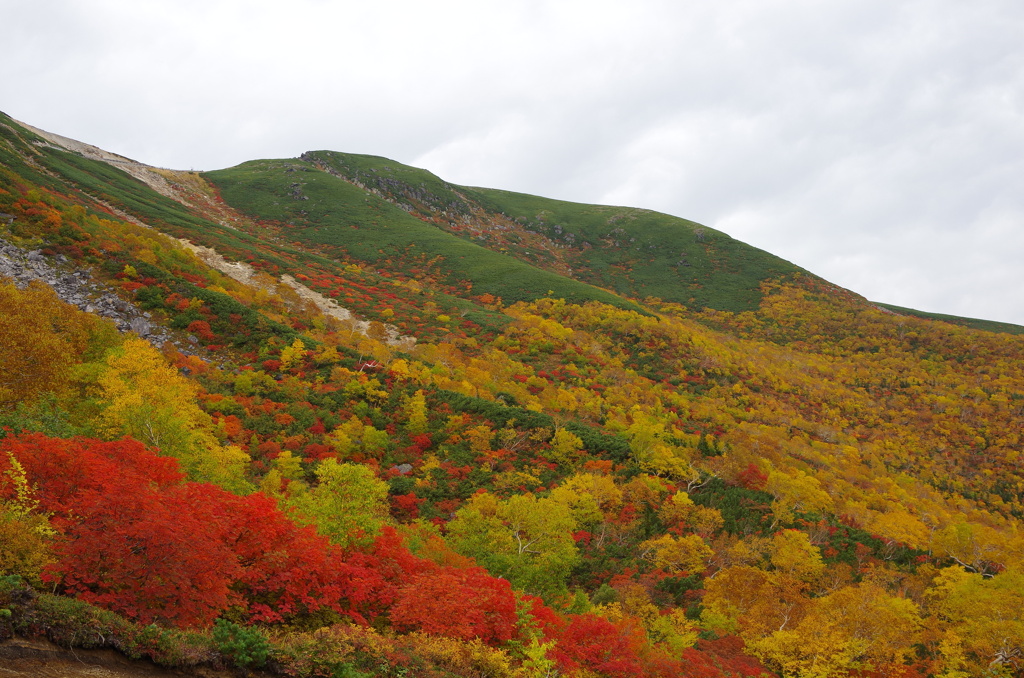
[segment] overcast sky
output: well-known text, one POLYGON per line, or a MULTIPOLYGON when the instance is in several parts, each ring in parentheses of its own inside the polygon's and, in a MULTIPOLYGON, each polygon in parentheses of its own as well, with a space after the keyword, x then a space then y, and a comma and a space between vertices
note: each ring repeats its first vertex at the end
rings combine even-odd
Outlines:
POLYGON ((597 0, 376 0, 0 0, 5 68, 0 109, 19 120, 153 165, 181 169, 217 169, 255 158, 290 157, 315 149, 370 153, 425 168, 454 183, 501 188, 568 200, 643 207, 693 219, 771 252, 872 299, 931 311, 1024 324, 1024 3, 1019 0, 624 0, 616 3, 597 0))

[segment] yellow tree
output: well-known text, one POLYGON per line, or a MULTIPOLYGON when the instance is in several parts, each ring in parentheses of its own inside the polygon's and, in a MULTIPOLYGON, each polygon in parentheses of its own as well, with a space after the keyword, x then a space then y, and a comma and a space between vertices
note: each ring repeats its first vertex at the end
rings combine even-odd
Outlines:
POLYGON ((563 428, 559 428, 555 432, 550 441, 551 450, 545 455, 552 461, 572 469, 578 463, 583 454, 583 441, 573 433, 563 428))
POLYGON ((325 459, 316 469, 317 485, 309 491, 288 497, 284 502, 300 522, 314 525, 317 531, 341 546, 367 543, 377 535, 382 527, 390 523, 387 501, 388 486, 385 482, 378 479, 369 467, 357 464, 339 464, 335 459, 325 459))
POLYGON ((35 282, 25 290, 19 290, 12 284, 0 282, 0 412, 11 409, 18 403, 32 403, 41 393, 50 392, 62 395, 69 386, 71 366, 78 362, 89 343, 91 334, 99 323, 92 317, 59 300, 50 288, 35 282))
POLYGON ((766 572, 758 568, 745 565, 736 565, 725 568, 707 581, 702 618, 707 626, 738 633, 750 644, 777 631, 793 627, 802 619, 810 602, 806 595, 806 584, 782 572, 766 572))
POLYGON ((893 596, 877 585, 866 583, 840 589, 833 593, 813 600, 801 620, 791 627, 782 628, 765 637, 751 643, 751 647, 762 660, 778 669, 783 675, 804 678, 830 678, 854 669, 889 670, 902 664, 912 649, 921 625, 921 619, 916 605, 908 599, 893 596))
POLYGON ((41 585, 40 575, 45 566, 54 561, 50 546, 57 533, 49 524, 48 516, 38 512, 38 503, 28 482, 23 468, 13 454, 8 451, 7 456, 8 469, 0 476, 0 575, 19 575, 35 585, 41 585), (6 494, 9 498, 3 499, 6 494))
POLYGON ((831 497, 822 489, 819 481, 814 477, 798 469, 791 473, 774 470, 770 471, 766 490, 775 497, 771 507, 777 523, 791 523, 794 517, 793 511, 800 511, 808 513, 824 513, 833 511, 834 507, 831 497))
POLYGON ((423 390, 417 390, 408 400, 405 407, 406 419, 406 428, 407 432, 414 435, 426 433, 429 429, 427 413, 427 405, 425 395, 423 390))
POLYGON ((216 427, 211 417, 196 405, 197 387, 168 364, 162 355, 143 339, 128 338, 122 346, 109 352, 105 362, 105 368, 97 377, 97 390, 103 408, 97 427, 100 433, 110 438, 127 435, 178 459, 192 480, 215 483, 235 492, 250 492, 253 486, 244 479, 250 458, 237 446, 222 447, 215 434, 216 427))
POLYGON ((516 495, 504 500, 487 493, 474 495, 448 525, 448 541, 457 552, 474 559, 495 575, 508 578, 514 586, 534 595, 541 595, 548 599, 567 595, 566 579, 579 554, 572 535, 577 526, 569 506, 551 498, 539 498, 532 494, 516 495))
POLYGON ((935 579, 933 587, 926 592, 927 605, 943 628, 938 650, 943 657, 946 678, 965 678, 976 675, 1017 676, 1024 665, 1024 574, 1020 568, 1012 568, 990 577, 954 566, 942 570, 935 579))
POLYGON ((968 522, 962 519, 937 531, 932 538, 931 543, 932 551, 938 555, 950 558, 966 569, 984 575, 990 575, 1008 566, 1017 565, 1024 565, 1024 542, 1016 530, 1005 529, 1001 532, 987 526, 968 522))
POLYGON ((684 572, 695 574, 703 572, 714 553, 701 537, 695 534, 690 534, 679 537, 668 534, 659 537, 646 540, 640 544, 641 557, 653 563, 655 567, 671 573, 684 572))
POLYGON ((796 579, 809 584, 818 579, 825 569, 819 549, 811 543, 807 533, 796 530, 782 530, 774 535, 769 543, 768 550, 769 560, 776 570, 796 579))

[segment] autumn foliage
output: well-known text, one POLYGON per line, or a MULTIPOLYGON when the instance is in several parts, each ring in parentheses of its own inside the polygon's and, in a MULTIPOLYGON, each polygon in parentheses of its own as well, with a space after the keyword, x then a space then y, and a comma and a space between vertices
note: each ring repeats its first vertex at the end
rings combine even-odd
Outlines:
MULTIPOLYGON (((334 248, 338 260, 253 234, 295 232, 297 224, 258 222, 223 203, 199 175, 176 185, 234 230, 213 231, 165 202, 151 225, 205 243, 254 268, 249 285, 220 274, 155 230, 119 220, 82 192, 35 189, 5 166, 0 176, 0 210, 14 219, 2 236, 84 267, 175 335, 161 349, 61 303, 47 289, 0 287, 0 571, 161 628, 205 629, 218 620, 274 637, 295 675, 356 675, 399 666, 416 675, 717 676, 959 676, 1019 674, 1024 650, 1022 567, 1024 346, 1020 337, 894 314, 807 275, 764 282, 759 309, 732 313, 637 298, 621 305, 568 303, 554 295, 514 303, 445 276, 445 261, 374 246, 372 267, 334 248), (287 272, 305 287, 418 338, 397 344, 379 321, 363 327, 325 314, 277 276, 287 272)), ((112 205, 125 187, 112 180, 100 191, 112 205)))

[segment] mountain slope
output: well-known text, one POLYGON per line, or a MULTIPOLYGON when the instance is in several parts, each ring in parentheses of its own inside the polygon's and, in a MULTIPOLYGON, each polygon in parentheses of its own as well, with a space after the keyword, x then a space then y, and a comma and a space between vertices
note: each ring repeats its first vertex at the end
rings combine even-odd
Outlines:
POLYGON ((472 281, 481 291, 514 301, 542 296, 551 288, 557 296, 580 302, 581 296, 543 276, 544 282, 519 278, 504 284, 479 268, 468 268, 461 261, 465 248, 413 224, 410 215, 442 231, 553 272, 614 291, 628 298, 657 297, 699 309, 707 306, 721 310, 750 310, 757 307, 761 282, 801 271, 796 266, 732 239, 725 234, 679 218, 639 209, 584 205, 489 189, 453 186, 430 173, 379 157, 320 151, 304 154, 299 160, 345 181, 348 185, 335 184, 333 198, 321 189, 322 178, 303 170, 302 163, 288 163, 272 168, 263 162, 257 179, 254 164, 207 174, 228 202, 263 217, 297 224, 299 237, 322 243, 334 239, 354 247, 353 256, 366 257, 376 254, 354 244, 359 235, 343 230, 325 234, 304 232, 303 227, 323 226, 325 219, 343 226, 373 229, 375 216, 352 208, 360 193, 369 205, 381 200, 391 203, 387 227, 401 232, 384 237, 385 252, 398 255, 411 241, 422 247, 425 238, 437 242, 427 246, 427 256, 443 256, 452 275, 472 281), (324 212, 339 204, 348 204, 348 211, 324 212), (305 194, 307 182, 314 193, 305 194), (247 181, 248 192, 239 187, 247 181))
POLYGON ((79 638, 94 627, 123 645, 183 661, 262 647, 289 673, 305 676, 407 671, 425 675, 566 676, 778 675, 1013 675, 1024 632, 1015 622, 1024 599, 1024 470, 1024 338, 896 313, 692 223, 639 210, 581 205, 448 184, 428 173, 377 157, 315 152, 294 160, 256 161, 205 175, 151 169, 93 151, 71 152, 5 118, 0 121, 0 236, 33 253, 17 260, 83 269, 162 330, 148 335, 160 352, 36 291, 0 284, 0 388, 18 393, 0 408, 0 528, 21 538, 13 567, 0 539, 0 635, 8 633, 3 608, 25 629, 52 607, 79 638), (165 234, 188 238, 252 269, 237 279, 222 275, 165 234), (40 587, 39 555, 49 557, 58 597, 37 604, 4 574, 16 570, 40 587), (314 291, 374 321, 360 327, 307 301, 314 291), (137 625, 72 606, 71 594, 128 615, 137 625), (185 641, 169 625, 202 627, 220 616, 219 632, 185 641), (48 524, 66 535, 54 544, 37 527, 48 524), (398 344, 379 320, 416 339, 398 344), (45 377, 18 380, 27 364, 45 377))

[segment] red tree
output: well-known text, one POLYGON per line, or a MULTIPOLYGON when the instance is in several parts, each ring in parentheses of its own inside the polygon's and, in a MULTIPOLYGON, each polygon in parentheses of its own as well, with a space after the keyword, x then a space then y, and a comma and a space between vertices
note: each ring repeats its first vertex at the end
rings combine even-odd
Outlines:
POLYGON ((517 619, 515 598, 508 580, 495 578, 479 567, 463 569, 447 567, 425 571, 409 580, 398 592, 397 600, 391 609, 392 624, 398 630, 420 630, 427 633, 465 639, 478 638, 489 644, 500 644, 515 636, 517 619))

